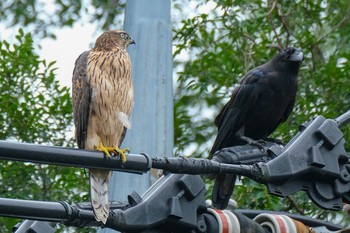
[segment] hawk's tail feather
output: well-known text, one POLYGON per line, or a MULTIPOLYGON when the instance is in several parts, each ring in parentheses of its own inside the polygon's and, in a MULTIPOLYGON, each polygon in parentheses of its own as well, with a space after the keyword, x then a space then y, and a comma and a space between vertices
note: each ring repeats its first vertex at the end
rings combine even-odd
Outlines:
POLYGON ((111 176, 112 172, 111 171, 94 169, 90 169, 90 188, 91 202, 93 209, 93 211, 96 221, 101 221, 105 224, 108 218, 109 214, 109 209, 108 186, 109 180, 111 176))

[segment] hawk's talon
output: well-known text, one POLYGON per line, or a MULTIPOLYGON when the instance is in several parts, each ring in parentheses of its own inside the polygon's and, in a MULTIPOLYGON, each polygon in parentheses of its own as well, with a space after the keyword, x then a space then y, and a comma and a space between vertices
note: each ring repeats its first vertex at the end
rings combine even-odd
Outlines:
POLYGON ((130 152, 129 148, 119 149, 121 148, 114 148, 114 151, 117 152, 115 153, 119 155, 123 164, 126 162, 126 155, 130 152))
POLYGON ((94 146, 95 149, 101 152, 103 152, 106 157, 109 158, 111 157, 111 154, 109 152, 111 151, 110 148, 106 147, 105 148, 101 142, 99 146, 94 146))
POLYGON ((116 155, 114 156, 120 156, 120 158, 123 164, 126 162, 126 155, 130 152, 129 148, 119 149, 121 148, 115 147, 105 147, 101 142, 99 146, 94 146, 95 149, 104 153, 104 154, 109 160, 111 157, 111 153, 114 154, 116 155))

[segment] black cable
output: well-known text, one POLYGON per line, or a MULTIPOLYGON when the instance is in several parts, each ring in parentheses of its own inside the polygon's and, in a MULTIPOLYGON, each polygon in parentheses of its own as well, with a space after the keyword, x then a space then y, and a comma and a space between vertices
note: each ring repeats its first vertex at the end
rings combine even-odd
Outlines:
POLYGON ((29 162, 51 164, 74 167, 80 167, 101 169, 116 170, 126 172, 137 173, 141 174, 150 170, 151 166, 150 158, 146 155, 142 154, 142 155, 129 154, 126 163, 123 164, 119 158, 114 156, 110 158, 106 158, 102 152, 85 150, 73 148, 68 148, 22 143, 17 143, 4 141, 0 141, 0 159, 5 160, 29 162))

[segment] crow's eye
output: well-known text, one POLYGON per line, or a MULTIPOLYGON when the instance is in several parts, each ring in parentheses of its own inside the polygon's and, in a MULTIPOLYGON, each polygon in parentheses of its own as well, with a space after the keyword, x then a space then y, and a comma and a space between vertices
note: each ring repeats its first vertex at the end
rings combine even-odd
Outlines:
POLYGON ((294 49, 287 49, 287 54, 290 55, 294 53, 294 49))

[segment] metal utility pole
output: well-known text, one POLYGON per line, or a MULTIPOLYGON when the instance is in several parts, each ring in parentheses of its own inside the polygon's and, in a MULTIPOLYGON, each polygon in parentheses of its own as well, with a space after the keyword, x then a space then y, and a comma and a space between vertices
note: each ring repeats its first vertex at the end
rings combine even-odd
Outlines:
MULTIPOLYGON (((128 130, 122 148, 126 147, 130 148, 131 153, 144 153, 157 156, 172 156, 173 150, 173 101, 172 78, 172 31, 170 19, 170 0, 128 0, 126 4, 124 26, 124 28, 135 41, 137 45, 129 47, 128 51, 131 57, 133 69, 133 80, 135 96, 135 103, 131 118, 132 128, 128 130)), ((152 176, 149 173, 142 175, 114 172, 110 185, 110 201, 127 201, 127 195, 135 191, 141 195, 150 185, 152 176)), ((98 232, 110 233, 115 231, 108 229, 103 229, 98 232)))

